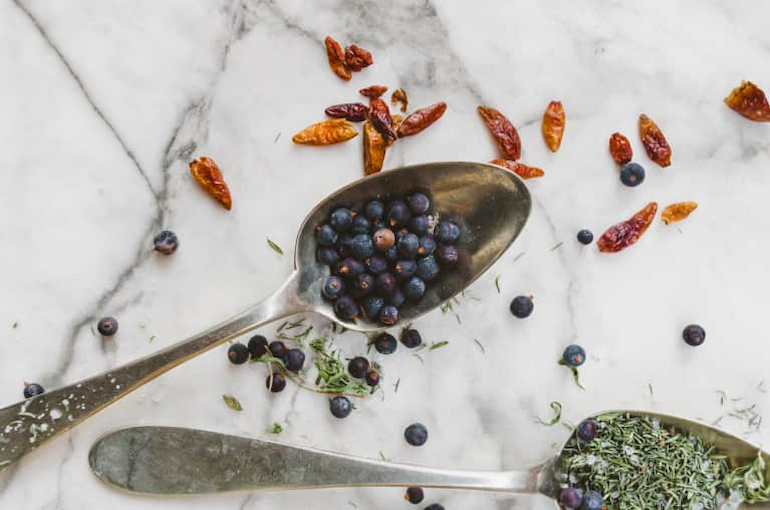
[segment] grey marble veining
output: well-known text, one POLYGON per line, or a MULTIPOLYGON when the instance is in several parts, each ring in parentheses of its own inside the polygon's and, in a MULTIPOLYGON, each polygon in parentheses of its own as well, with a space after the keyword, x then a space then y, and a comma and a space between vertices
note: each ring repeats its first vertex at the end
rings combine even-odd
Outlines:
MULTIPOLYGON (((399 489, 349 490, 159 499, 133 497, 105 488, 89 473, 86 456, 91 443, 106 431, 132 425, 184 425, 262 438, 276 420, 285 428, 279 440, 358 455, 453 468, 500 469, 530 466, 549 456, 567 431, 534 423, 549 414, 549 401, 561 401, 568 422, 602 408, 641 407, 711 420, 753 404, 760 415, 766 407, 766 337, 768 221, 766 191, 770 185, 770 125, 748 122, 725 107, 721 99, 744 78, 770 90, 768 8, 766 2, 575 2, 275 1, 95 3, 20 1, 0 2, 1 121, 0 253, 0 399, 6 404, 19 400, 25 379, 51 386, 74 381, 151 352, 202 329, 270 293, 290 273, 291 256, 278 257, 266 244, 267 236, 290 252, 296 230, 310 205, 361 174, 359 140, 323 149, 293 146, 290 135, 322 117, 324 106, 357 98, 357 90, 374 82, 407 89, 413 108, 444 100, 450 105, 442 121, 418 136, 400 141, 388 153, 386 168, 438 160, 490 160, 496 152, 474 109, 480 102, 500 108, 520 130, 524 161, 545 169, 546 177, 528 182, 534 200, 531 220, 512 248, 454 307, 460 318, 437 312, 416 323, 428 341, 448 340, 450 345, 417 358, 401 347, 392 357, 374 356, 384 367, 384 398, 367 399, 345 422, 333 419, 324 398, 292 386, 279 396, 264 393, 262 366, 231 367, 220 349, 167 374, 27 460, 0 480, 0 507, 25 510, 150 509, 407 508, 399 489), (688 221, 668 227, 657 221, 636 247, 607 257, 574 241, 576 231, 587 226, 597 234, 652 201, 698 200, 700 207, 688 221), (328 33, 371 50, 376 64, 343 83, 329 72, 321 42, 328 33), (189 177, 187 161, 204 153, 218 160, 233 191, 233 210, 227 213, 207 198, 189 177), (648 178, 638 189, 622 188, 605 145, 615 130, 628 135, 648 178), (637 139, 636 119, 642 111, 657 121, 673 146, 673 166, 662 170, 647 159, 637 139), (551 155, 540 137, 540 117, 552 98, 564 102, 568 124, 560 152, 551 155), (582 393, 554 359, 573 340, 585 345, 590 357, 581 373, 582 393), (182 245, 171 258, 150 252, 152 236, 162 227, 177 231, 182 245), (506 308, 516 294, 534 294, 536 311, 526 322, 512 318, 506 308), (432 435, 424 448, 410 448, 400 436, 404 426, 422 420, 432 435), (707 344, 693 351, 680 341, 681 328, 694 321, 707 329, 707 344), (97 317, 109 314, 120 319, 120 333, 106 342, 91 332, 97 317), (245 410, 236 414, 221 403, 222 393, 237 395, 245 410)), ((426 499, 456 508, 533 508, 530 500, 485 494, 431 491, 426 499)), ((765 443, 767 432, 728 416, 719 425, 765 443)), ((363 336, 349 332, 336 342, 350 356, 367 352, 363 336)), ((328 331, 328 323, 315 319, 316 331, 328 331)))

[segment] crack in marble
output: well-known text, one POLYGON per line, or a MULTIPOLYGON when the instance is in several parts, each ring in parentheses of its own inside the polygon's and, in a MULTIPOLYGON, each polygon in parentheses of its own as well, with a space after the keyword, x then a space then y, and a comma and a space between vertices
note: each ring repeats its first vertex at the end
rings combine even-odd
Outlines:
MULTIPOLYGON (((67 442, 67 448, 59 466, 57 477, 56 492, 55 494, 53 510, 64 510, 62 491, 62 484, 65 465, 71 459, 74 452, 74 441, 73 436, 69 436, 67 442)), ((48 508, 47 504, 44 508, 48 508)))
POLYGON ((158 194, 152 185, 146 172, 138 161, 133 153, 115 127, 102 110, 96 103, 82 79, 77 73, 68 59, 57 46, 44 28, 30 10, 23 6, 20 0, 12 0, 16 6, 29 20, 38 32, 46 44, 55 54, 70 76, 77 85, 80 91, 92 109, 108 129, 118 143, 125 154, 130 160, 140 174, 147 187, 151 193, 157 200, 158 194))

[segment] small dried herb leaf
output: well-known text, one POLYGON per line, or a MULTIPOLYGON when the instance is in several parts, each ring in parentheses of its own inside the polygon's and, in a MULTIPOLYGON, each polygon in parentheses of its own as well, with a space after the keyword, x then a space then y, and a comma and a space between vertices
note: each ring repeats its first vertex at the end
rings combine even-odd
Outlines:
POLYGON ((267 242, 270 248, 272 249, 281 255, 285 254, 284 253, 281 247, 274 242, 268 238, 267 237, 267 242))
POLYGON ((548 426, 552 426, 556 424, 561 420, 562 410, 562 406, 558 401, 554 401, 550 403, 551 410, 552 409, 554 414, 550 421, 546 422, 537 416, 537 422, 543 425, 548 426))
POLYGON ((221 396, 222 397, 226 405, 231 409, 235 411, 242 411, 242 407, 239 401, 234 397, 226 394, 221 396))
POLYGON ((438 349, 447 345, 448 345, 449 341, 440 341, 435 343, 434 343, 430 346, 430 350, 433 350, 438 349))

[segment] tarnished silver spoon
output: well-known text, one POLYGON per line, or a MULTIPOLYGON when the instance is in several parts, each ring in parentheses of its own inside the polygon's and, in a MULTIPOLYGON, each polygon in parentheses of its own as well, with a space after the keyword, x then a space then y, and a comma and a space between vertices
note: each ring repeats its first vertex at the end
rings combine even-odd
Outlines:
MULTIPOLYGON (((329 269, 315 261, 315 228, 326 222, 332 210, 340 206, 361 206, 368 200, 404 196, 415 191, 425 192, 432 199, 432 209, 460 225, 462 234, 458 247, 460 258, 453 271, 442 272, 419 302, 401 309, 401 320, 405 323, 426 313, 460 292, 483 273, 506 249, 522 230, 531 209, 530 195, 521 180, 512 173, 497 167, 478 163, 449 162, 417 165, 392 170, 361 179, 328 196, 309 213, 298 231, 294 254, 295 270, 284 285, 272 295, 219 325, 149 356, 88 379, 0 409, 0 470, 6 468, 29 452, 67 431, 110 404, 170 369, 228 340, 282 317, 302 312, 316 312, 340 323, 330 304, 322 298, 321 289, 329 269)), ((344 322, 345 327, 360 331, 376 331, 382 329, 380 325, 364 321, 344 322)))
MULTIPOLYGON (((561 453, 569 438, 555 457, 529 470, 503 472, 446 470, 360 458, 274 442, 197 430, 171 427, 136 427, 117 431, 104 436, 93 445, 89 455, 90 467, 100 480, 117 488, 143 494, 197 494, 239 491, 284 490, 341 487, 369 487, 416 486, 438 488, 482 490, 545 496, 559 509, 561 453)), ((738 437, 702 423, 674 416, 642 411, 609 411, 656 418, 663 424, 676 427, 681 433, 691 433, 714 445, 717 451, 726 455, 731 466, 745 465, 755 461, 759 448, 738 437)), ((761 451, 768 467, 764 477, 770 477, 770 455, 761 451)), ((769 510, 769 504, 754 504, 750 509, 769 510)))

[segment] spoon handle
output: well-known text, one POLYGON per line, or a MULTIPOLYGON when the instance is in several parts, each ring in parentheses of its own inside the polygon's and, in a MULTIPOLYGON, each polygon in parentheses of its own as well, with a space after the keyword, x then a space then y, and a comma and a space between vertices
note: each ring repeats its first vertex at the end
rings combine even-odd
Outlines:
POLYGON ((305 309, 296 297, 296 272, 278 291, 252 307, 210 329, 158 352, 95 376, 0 409, 0 471, 5 469, 31 451, 68 431, 99 411, 146 383, 186 361, 230 339, 270 322, 305 309))
POLYGON ((197 494, 236 491, 283 490, 340 487, 412 486, 518 492, 536 492, 538 470, 501 472, 445 470, 366 459, 268 441, 175 427, 137 427, 117 431, 103 437, 95 443, 89 454, 90 467, 102 481, 121 489, 148 494, 197 494))

